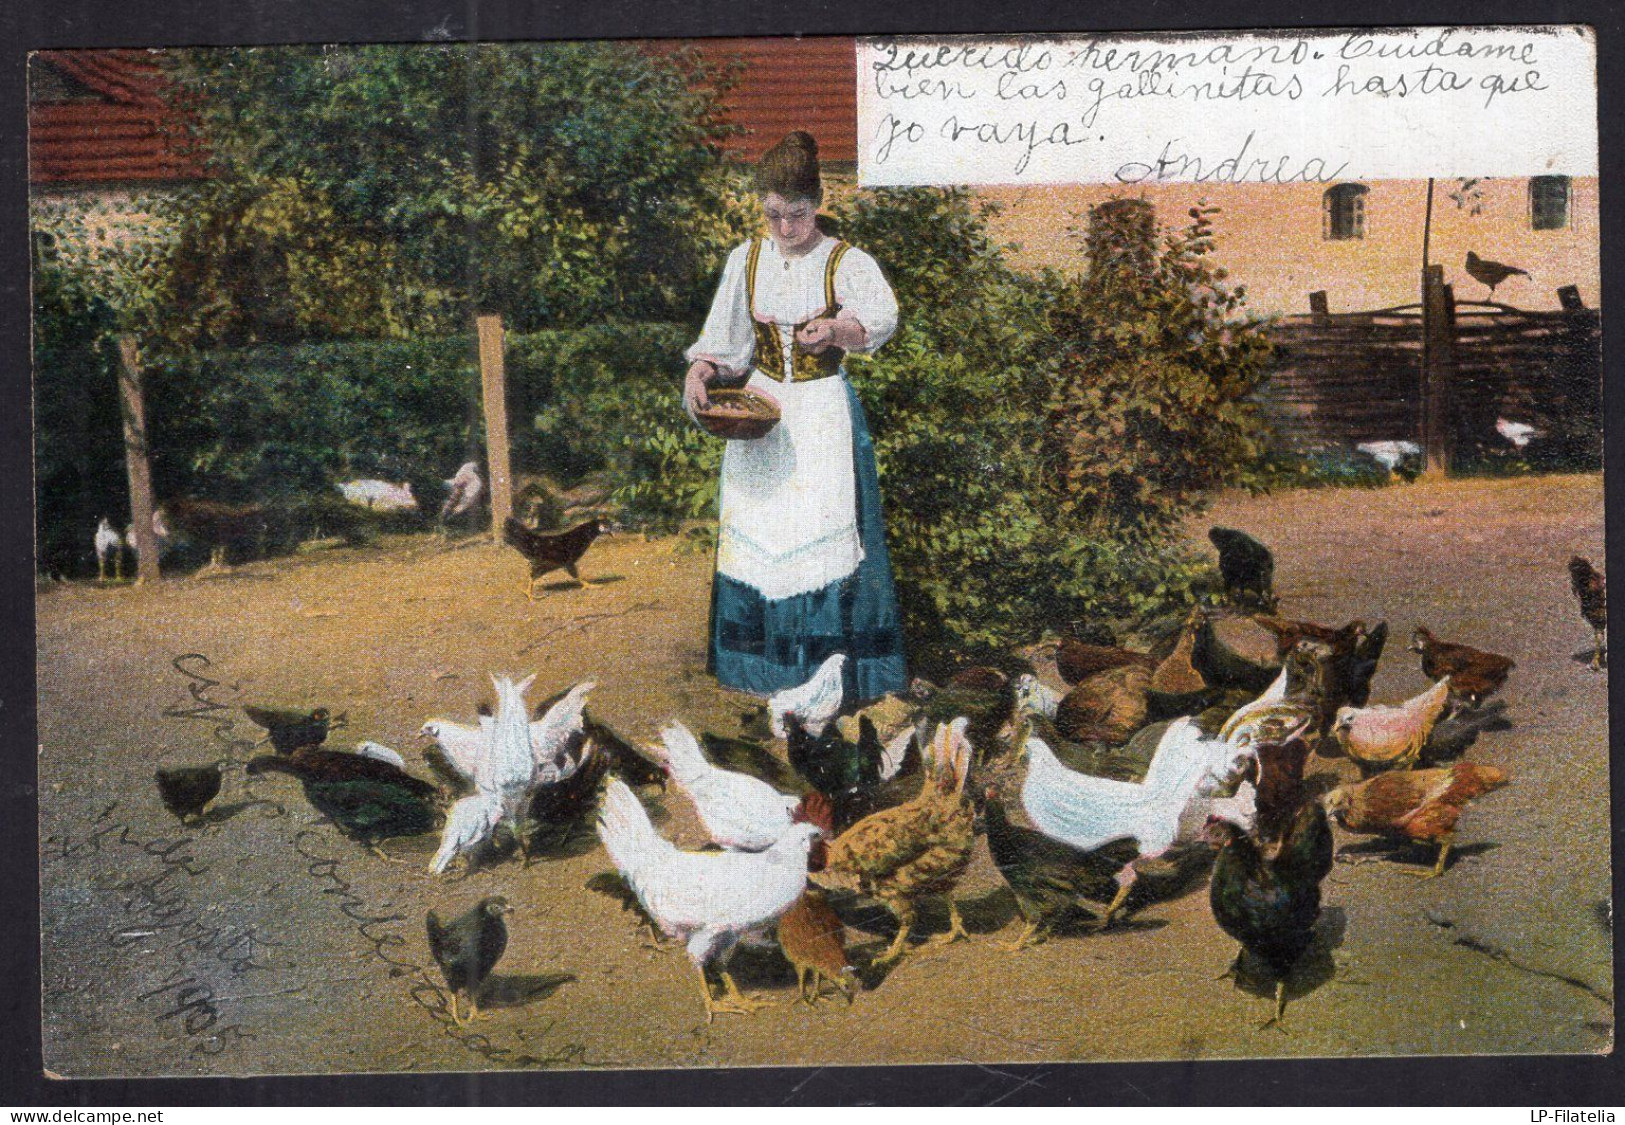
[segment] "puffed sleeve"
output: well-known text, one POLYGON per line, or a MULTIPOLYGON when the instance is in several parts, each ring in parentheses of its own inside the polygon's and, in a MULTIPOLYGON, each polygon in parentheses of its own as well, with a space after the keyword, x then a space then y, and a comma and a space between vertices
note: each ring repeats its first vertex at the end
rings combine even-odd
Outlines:
POLYGON ((854 318, 865 328, 867 338, 865 346, 855 350, 861 353, 872 353, 887 342, 896 330, 899 313, 896 298, 879 265, 870 255, 854 247, 843 256, 836 270, 836 295, 841 307, 840 316, 854 318))
POLYGON ((748 242, 734 249, 727 260, 713 303, 699 338, 684 354, 689 362, 705 359, 736 372, 749 369, 754 349, 754 332, 750 315, 747 290, 747 267, 749 248, 748 242))

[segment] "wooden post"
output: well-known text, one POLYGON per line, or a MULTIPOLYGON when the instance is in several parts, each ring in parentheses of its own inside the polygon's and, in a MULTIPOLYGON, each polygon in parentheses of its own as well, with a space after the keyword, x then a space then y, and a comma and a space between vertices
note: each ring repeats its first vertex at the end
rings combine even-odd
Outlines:
POLYGON ((1558 288, 1557 293, 1562 310, 1566 312, 1577 312, 1584 311, 1585 307, 1582 298, 1576 285, 1568 285, 1558 288))
POLYGON ((1450 396, 1455 363, 1455 309, 1452 289, 1443 282, 1443 265, 1430 265, 1423 272, 1423 313, 1422 372, 1423 422, 1422 443, 1426 458, 1426 475, 1433 477, 1446 475, 1450 472, 1453 440, 1453 422, 1450 396))
POLYGON ((117 341, 121 361, 119 379, 133 538, 132 547, 137 555, 137 582, 157 581, 161 578, 157 544, 153 530, 153 514, 154 506, 141 374, 138 349, 134 337, 124 336, 117 341))
POLYGON ((1323 291, 1314 291, 1309 294, 1309 302, 1311 318, 1315 321, 1325 320, 1329 315, 1329 307, 1327 293, 1323 291))
POLYGON ((499 535, 502 525, 512 513, 512 485, 505 371, 505 335, 501 317, 497 314, 477 314, 476 319, 486 433, 487 460, 491 499, 493 531, 499 535))

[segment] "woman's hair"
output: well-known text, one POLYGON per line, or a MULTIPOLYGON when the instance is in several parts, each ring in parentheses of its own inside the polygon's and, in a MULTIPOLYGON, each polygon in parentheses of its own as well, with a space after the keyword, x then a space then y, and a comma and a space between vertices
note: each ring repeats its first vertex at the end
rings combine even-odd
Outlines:
POLYGON ((798 130, 789 134, 760 158, 755 169, 756 186, 760 194, 776 193, 787 199, 802 198, 821 201, 822 193, 817 145, 810 133, 798 130))

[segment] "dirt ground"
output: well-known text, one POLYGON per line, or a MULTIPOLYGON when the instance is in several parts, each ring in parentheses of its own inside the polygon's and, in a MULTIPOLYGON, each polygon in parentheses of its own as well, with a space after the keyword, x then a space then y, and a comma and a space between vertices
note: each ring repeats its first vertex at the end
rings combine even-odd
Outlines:
MULTIPOLYGON (((527 604, 518 556, 484 542, 450 549, 428 537, 241 567, 231 578, 176 580, 151 589, 56 586, 39 594, 45 1061, 63 1076, 487 1069, 544 1066, 633 1067, 1605 1051, 1613 1043, 1606 682, 1572 658, 1591 640, 1569 594, 1564 564, 1572 551, 1603 556, 1602 481, 1592 476, 1297 492, 1225 499, 1190 532, 1199 541, 1209 521, 1247 528, 1275 546, 1283 613, 1317 620, 1386 619, 1394 630, 1373 699, 1404 699, 1424 686, 1417 658, 1403 649, 1414 625, 1512 654, 1519 663, 1504 693, 1513 729, 1483 735, 1468 757, 1510 770, 1512 785, 1474 805, 1461 823, 1459 860, 1437 881, 1405 877, 1431 855, 1337 866, 1328 880, 1318 941, 1294 975, 1285 1032, 1258 1029, 1269 1008, 1263 993, 1219 978, 1235 949, 1210 918, 1204 889, 1149 906, 1120 928, 1005 953, 1019 926, 983 844, 958 894, 973 940, 917 953, 846 1004, 793 1005, 794 977, 772 948, 744 949, 734 961, 742 986, 781 1001, 762 1013, 704 1024, 693 971, 681 951, 653 952, 619 902, 584 885, 609 865, 592 837, 525 871, 512 859, 465 877, 425 873, 436 838, 391 842, 389 863, 344 840, 304 802, 292 778, 243 774, 256 732, 234 707, 242 701, 326 703, 350 714, 337 746, 369 738, 397 748, 420 771, 416 731, 430 715, 468 720, 492 672, 539 673, 534 699, 584 677, 598 680, 594 711, 639 740, 676 715, 696 728, 735 729, 737 704, 702 673, 709 554, 620 535, 594 546, 583 572, 617 580, 594 589, 554 588, 527 604), (517 907, 484 1018, 468 1030, 453 1027, 423 938, 424 911, 457 912, 493 892, 517 907), (234 762, 208 824, 183 833, 156 799, 153 768, 219 758, 234 762)), ((673 791, 657 824, 690 847, 702 840, 685 800, 673 791)), ((879 950, 890 929, 860 910, 848 936, 859 958, 879 950)))

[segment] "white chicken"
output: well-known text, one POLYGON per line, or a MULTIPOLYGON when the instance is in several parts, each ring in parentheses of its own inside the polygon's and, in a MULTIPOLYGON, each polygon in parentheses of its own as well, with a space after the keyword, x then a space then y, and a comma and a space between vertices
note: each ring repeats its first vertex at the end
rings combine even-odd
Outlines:
POLYGON ((1362 442, 1356 446, 1356 451, 1370 456, 1389 473, 1393 473, 1408 460, 1421 458, 1423 454, 1422 447, 1414 441, 1396 440, 1362 442))
POLYGON ((1526 448, 1531 441, 1544 436, 1544 432, 1532 425, 1499 417, 1496 422, 1496 430, 1502 438, 1519 450, 1526 448))
POLYGON ((716 768, 707 760, 698 741, 682 724, 674 722, 660 732, 665 749, 663 756, 672 780, 692 801, 701 822, 713 842, 729 850, 758 852, 770 847, 784 835, 801 800, 782 794, 765 782, 750 775, 716 768))
POLYGON ((847 658, 845 654, 838 653, 829 657, 806 683, 775 693, 769 700, 770 722, 774 737, 787 738, 786 715, 794 714, 807 733, 816 738, 821 737, 825 729, 839 714, 844 698, 844 668, 847 658))
POLYGON ((745 997, 726 970, 727 956, 741 937, 773 922, 798 901, 806 887, 809 850, 820 829, 809 823, 795 822, 766 850, 759 852, 692 853, 681 850, 656 833, 640 801, 622 781, 613 777, 607 785, 597 832, 623 880, 665 935, 681 940, 699 973, 708 1024, 720 1013, 748 1014, 765 1004, 745 997), (714 998, 706 972, 715 961, 726 995, 714 998))
MULTIPOLYGON (((156 507, 152 513, 152 538, 160 558, 167 553, 171 537, 166 514, 162 507, 156 507)), ((124 538, 126 546, 139 561, 140 550, 135 531, 135 524, 132 522, 127 525, 124 538)))
POLYGON ((429 868, 432 874, 441 874, 453 858, 487 839, 501 822, 509 822, 527 857, 529 850, 526 832, 521 829, 536 770, 524 694, 535 676, 516 683, 510 677, 491 677, 499 701, 488 740, 472 760, 471 778, 477 792, 457 802, 448 817, 441 845, 429 868))
POLYGON ((439 513, 439 522, 443 525, 450 519, 463 515, 474 509, 484 492, 484 484, 475 461, 468 461, 461 466, 453 477, 444 481, 449 493, 439 513))
POLYGON ((1214 798, 1237 783, 1255 756, 1250 750, 1238 750, 1217 739, 1205 739, 1192 718, 1182 718, 1170 724, 1159 742, 1143 781, 1137 784, 1086 775, 1069 770, 1040 738, 1028 737, 1023 744, 1030 764, 1021 793, 1022 804, 1031 822, 1043 834, 1087 852, 1117 840, 1134 838, 1139 855, 1117 873, 1118 891, 1101 920, 1108 925, 1138 877, 1137 864, 1160 857, 1178 843, 1194 840, 1204 827, 1214 798))
POLYGON ((414 511, 419 507, 410 482, 394 483, 377 479, 361 479, 338 483, 337 487, 347 502, 381 512, 414 511))
MULTIPOLYGON (((596 686, 595 682, 586 681, 573 687, 551 707, 543 717, 529 724, 533 759, 539 784, 551 784, 569 778, 586 758, 579 750, 585 726, 584 711, 587 696, 596 686)), ((494 726, 493 716, 481 715, 476 726, 441 718, 430 718, 419 730, 420 737, 433 739, 441 750, 450 768, 466 782, 474 784, 476 763, 487 750, 494 726)))
POLYGON ((116 579, 122 579, 122 568, 124 540, 113 527, 108 519, 103 517, 98 524, 94 537, 94 547, 98 563, 99 580, 105 582, 107 578, 107 567, 108 557, 112 558, 116 579))

